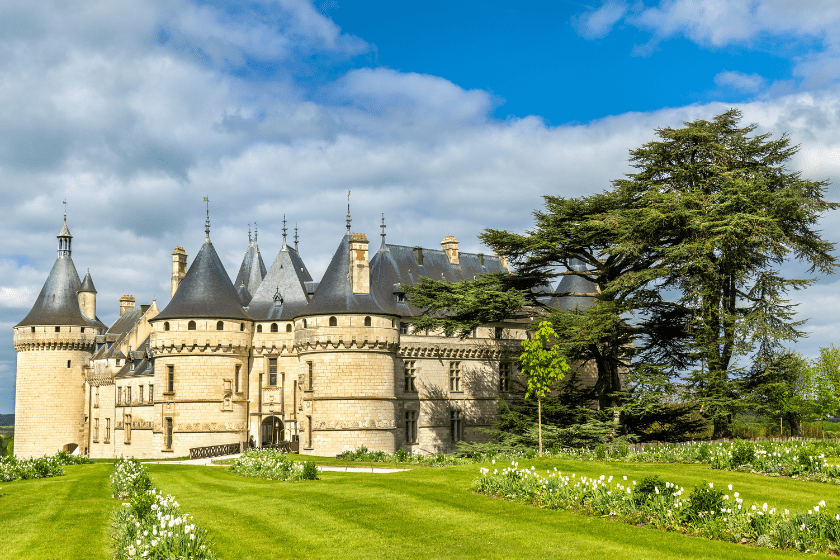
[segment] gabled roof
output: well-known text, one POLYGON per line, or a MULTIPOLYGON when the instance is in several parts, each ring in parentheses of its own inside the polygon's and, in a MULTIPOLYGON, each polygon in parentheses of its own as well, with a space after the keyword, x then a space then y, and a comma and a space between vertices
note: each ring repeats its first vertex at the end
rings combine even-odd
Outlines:
MULTIPOLYGON (((397 314, 393 306, 377 300, 375 287, 371 285, 371 294, 356 294, 352 292, 349 275, 350 267, 350 233, 344 235, 333 257, 308 306, 300 311, 297 315, 308 314, 354 313, 387 314, 397 314)), ((370 283, 373 284, 373 276, 370 283)))
POLYGON ((306 283, 312 280, 302 260, 296 250, 288 247, 285 242, 248 306, 248 314, 256 320, 290 320, 307 306, 308 301, 306 283), (282 298, 281 305, 276 297, 282 298))
POLYGON ((95 327, 104 329, 105 325, 97 319, 87 319, 80 310, 77 292, 81 289, 81 283, 70 255, 62 255, 57 258, 51 271, 34 305, 26 317, 15 326, 60 325, 95 327))
POLYGON ((168 319, 185 318, 210 318, 242 320, 252 320, 243 309, 236 291, 211 242, 207 239, 198 253, 169 303, 151 322, 168 319))
POLYGON ((266 268, 263 261, 256 241, 249 241, 249 245, 240 267, 240 269, 234 284, 237 289, 244 283, 248 290, 249 294, 255 294, 266 273, 266 268))

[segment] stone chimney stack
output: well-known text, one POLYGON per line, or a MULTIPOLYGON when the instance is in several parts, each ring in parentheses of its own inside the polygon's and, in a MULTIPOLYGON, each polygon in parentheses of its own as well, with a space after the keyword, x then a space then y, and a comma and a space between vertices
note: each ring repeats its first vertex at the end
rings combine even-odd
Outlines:
POLYGON ((445 252, 449 260, 450 264, 456 265, 460 265, 459 256, 459 241, 453 236, 447 236, 442 240, 441 245, 442 250, 445 252))
POLYGON ((186 276, 186 267, 187 255, 184 249, 180 246, 176 246, 172 254, 172 269, 171 292, 171 297, 175 295, 180 282, 186 276))
POLYGON ((122 316, 126 311, 135 307, 136 300, 133 296, 129 295, 123 295, 120 299, 120 316, 122 316))
POLYGON ((350 271, 351 289, 353 293, 362 294, 366 294, 370 293, 370 273, 368 257, 368 241, 364 233, 352 233, 350 240, 350 271))

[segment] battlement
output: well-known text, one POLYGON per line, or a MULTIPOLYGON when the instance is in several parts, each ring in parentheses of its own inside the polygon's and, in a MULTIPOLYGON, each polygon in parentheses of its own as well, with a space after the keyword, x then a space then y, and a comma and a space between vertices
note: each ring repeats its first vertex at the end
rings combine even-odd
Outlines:
POLYGON ((68 326, 26 326, 14 328, 13 345, 17 352, 43 350, 41 351, 60 350, 93 351, 96 337, 98 333, 96 329, 90 327, 68 326))

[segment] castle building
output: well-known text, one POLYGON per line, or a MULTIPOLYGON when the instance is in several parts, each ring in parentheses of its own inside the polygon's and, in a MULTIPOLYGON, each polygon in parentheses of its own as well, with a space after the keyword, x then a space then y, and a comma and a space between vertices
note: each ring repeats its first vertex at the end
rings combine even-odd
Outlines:
POLYGON ((349 211, 346 229, 320 282, 313 281, 299 253, 296 233, 294 247, 287 246, 284 220, 282 247, 267 271, 253 235, 233 284, 210 239, 209 214, 203 243, 187 270, 187 252, 179 246, 172 252, 172 299, 161 311, 155 302, 137 307, 131 295, 120 298, 120 316, 109 329, 96 318, 96 292, 89 272, 81 282, 71 259, 70 236, 66 221, 59 235, 59 256, 30 313, 14 327, 14 347, 18 351, 15 454, 19 457, 42 456, 62 449, 97 457, 165 458, 189 455, 190 449, 253 440, 258 446, 296 440, 301 453, 327 456, 363 446, 373 450, 430 453, 451 451, 459 440, 484 441, 487 436, 480 430, 494 423, 498 399, 511 398, 521 340, 526 337, 526 325, 514 321, 478 327, 469 339, 412 329, 412 322, 422 311, 409 305, 401 285, 416 285, 423 277, 458 282, 508 270, 503 260, 494 255, 461 253, 455 237, 445 237, 439 250, 386 244, 383 221, 380 247, 372 254, 366 235, 351 232, 349 211))

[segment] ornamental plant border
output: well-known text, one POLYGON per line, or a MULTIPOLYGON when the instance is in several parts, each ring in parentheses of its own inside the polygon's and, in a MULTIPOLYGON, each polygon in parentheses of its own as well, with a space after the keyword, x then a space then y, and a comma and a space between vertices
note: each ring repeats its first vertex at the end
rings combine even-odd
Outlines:
POLYGON ((217 558, 212 548, 207 529, 193 523, 192 516, 181 511, 178 503, 171 494, 165 496, 153 486, 145 467, 134 458, 121 458, 116 461, 114 473, 111 477, 112 497, 128 499, 114 513, 112 518, 113 530, 112 538, 115 550, 114 557, 119 560, 142 558, 190 558, 196 560, 213 560, 217 558))
POLYGON ((806 512, 778 511, 767 504, 746 506, 730 484, 727 488, 731 496, 705 482, 696 485, 689 496, 685 496, 685 489, 656 476, 646 477, 640 485, 624 476, 620 480, 602 475, 597 478, 565 476, 555 468, 544 476, 533 467, 520 469, 517 462, 502 470, 481 467, 479 478, 473 481, 475 492, 546 509, 569 510, 592 516, 596 515, 635 525, 651 525, 657 528, 712 539, 744 544, 751 543, 762 547, 837 554, 840 550, 840 513, 830 514, 823 500, 806 512))
POLYGON ((309 461, 300 462, 292 461, 282 450, 266 448, 260 449, 247 450, 240 455, 228 469, 231 472, 240 476, 273 480, 291 481, 318 480, 318 471, 315 462, 309 461))

